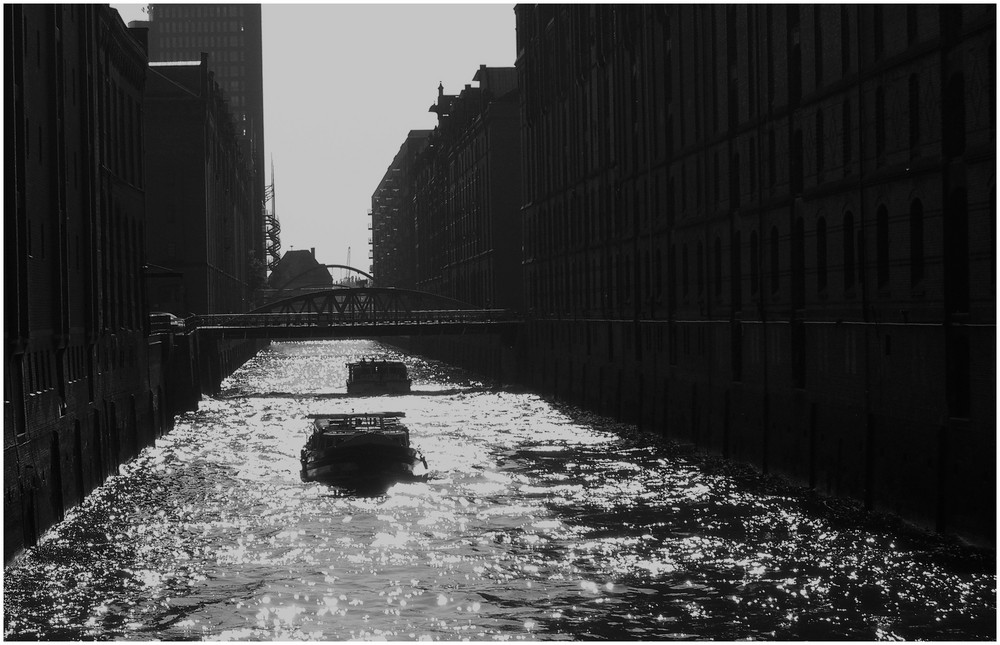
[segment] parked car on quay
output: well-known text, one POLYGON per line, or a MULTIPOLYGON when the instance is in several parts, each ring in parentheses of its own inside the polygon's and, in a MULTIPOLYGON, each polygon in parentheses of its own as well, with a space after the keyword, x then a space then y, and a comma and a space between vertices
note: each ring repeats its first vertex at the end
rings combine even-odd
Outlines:
POLYGON ((168 312, 152 312, 149 314, 150 330, 151 333, 185 333, 185 324, 184 320, 173 314, 168 312))

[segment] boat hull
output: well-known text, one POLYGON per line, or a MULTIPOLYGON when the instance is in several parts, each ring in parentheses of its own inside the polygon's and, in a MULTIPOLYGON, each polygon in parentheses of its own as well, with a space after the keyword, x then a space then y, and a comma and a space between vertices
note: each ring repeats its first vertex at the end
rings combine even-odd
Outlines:
POLYGON ((301 461, 302 465, 301 476, 304 481, 312 481, 332 483, 355 483, 369 480, 408 479, 414 477, 416 469, 422 466, 426 469, 426 462, 419 452, 411 448, 380 445, 356 446, 314 451, 304 450, 301 461))

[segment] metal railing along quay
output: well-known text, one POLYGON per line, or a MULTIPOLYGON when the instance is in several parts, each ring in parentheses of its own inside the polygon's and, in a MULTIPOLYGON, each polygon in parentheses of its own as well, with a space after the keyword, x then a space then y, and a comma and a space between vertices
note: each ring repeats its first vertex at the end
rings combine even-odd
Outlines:
POLYGON ((353 330, 366 333, 377 332, 384 334, 404 334, 416 328, 440 327, 458 330, 470 325, 482 329, 494 323, 512 323, 515 319, 511 311, 500 309, 473 310, 367 311, 321 312, 239 313, 194 315, 185 320, 186 331, 191 332, 200 330, 221 332, 230 335, 237 332, 259 332, 264 336, 280 336, 292 331, 306 332, 310 330, 335 332, 334 336, 347 336, 353 330))

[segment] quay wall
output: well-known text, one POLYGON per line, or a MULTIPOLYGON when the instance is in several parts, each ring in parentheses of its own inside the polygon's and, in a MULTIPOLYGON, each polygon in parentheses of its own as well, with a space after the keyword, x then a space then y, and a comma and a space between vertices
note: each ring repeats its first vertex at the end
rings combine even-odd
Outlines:
POLYGON ((895 516, 913 525, 985 546, 995 546, 995 385, 989 363, 996 354, 992 328, 970 329, 970 346, 975 347, 969 395, 973 408, 968 418, 950 418, 947 412, 945 385, 947 330, 935 325, 851 325, 829 322, 804 325, 805 346, 811 350, 799 382, 788 351, 795 331, 790 323, 707 321, 542 320, 525 323, 516 339, 482 336, 415 336, 393 342, 400 348, 466 368, 505 385, 520 386, 636 426, 646 431, 750 466, 826 496, 855 500, 874 512, 895 516), (735 360, 732 346, 741 348, 735 360))
POLYGON ((107 336, 93 346, 92 353, 65 371, 68 381, 32 392, 36 386, 21 382, 22 369, 9 369, 4 429, 4 563, 9 563, 38 539, 123 465, 174 427, 174 416, 197 408, 203 394, 217 393, 221 381, 267 344, 260 341, 209 341, 190 334, 151 334, 143 341, 140 332, 107 336))

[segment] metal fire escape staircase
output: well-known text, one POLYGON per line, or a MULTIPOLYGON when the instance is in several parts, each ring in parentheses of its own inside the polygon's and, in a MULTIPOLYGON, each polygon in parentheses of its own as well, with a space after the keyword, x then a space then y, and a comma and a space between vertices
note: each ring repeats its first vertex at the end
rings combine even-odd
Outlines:
POLYGON ((265 187, 264 202, 262 206, 264 212, 266 267, 269 272, 273 271, 281 257, 280 226, 275 209, 274 169, 272 160, 271 169, 271 183, 265 187), (267 210, 268 203, 270 203, 270 211, 267 210))

